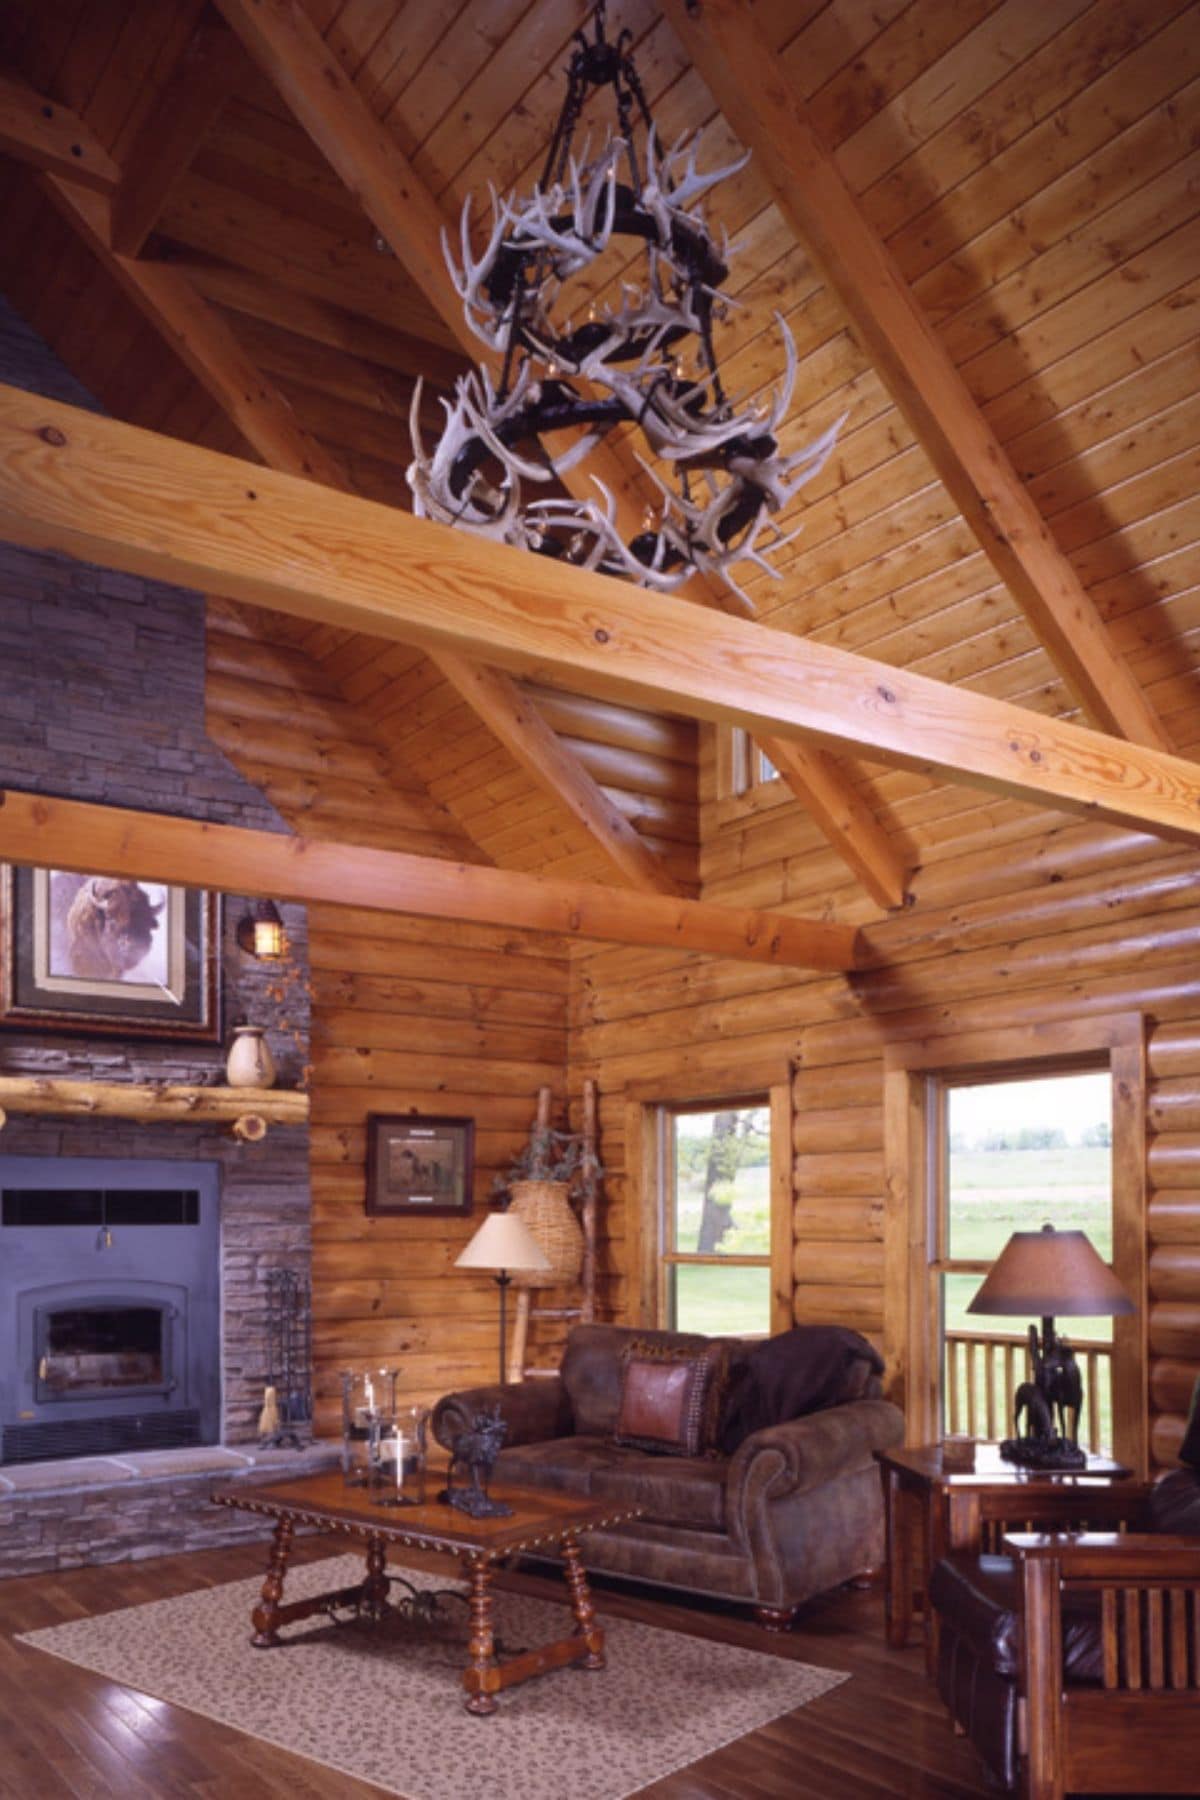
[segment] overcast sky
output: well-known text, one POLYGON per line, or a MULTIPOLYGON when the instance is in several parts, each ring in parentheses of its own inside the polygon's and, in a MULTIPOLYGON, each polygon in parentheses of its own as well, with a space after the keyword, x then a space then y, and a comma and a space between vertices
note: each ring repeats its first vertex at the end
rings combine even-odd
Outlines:
POLYGON ((1082 1130, 1093 1124, 1111 1121, 1111 1077, 1107 1071, 1012 1082, 951 1088, 949 1096, 949 1128, 952 1133, 961 1133, 970 1141, 975 1141, 1002 1127, 1056 1127, 1062 1129, 1069 1143, 1078 1143, 1082 1130))

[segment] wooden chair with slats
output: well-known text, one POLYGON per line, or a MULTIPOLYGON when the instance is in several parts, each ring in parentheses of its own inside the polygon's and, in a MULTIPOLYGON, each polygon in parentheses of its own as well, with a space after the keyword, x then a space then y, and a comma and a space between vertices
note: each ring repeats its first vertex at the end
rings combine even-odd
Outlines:
POLYGON ((1024 1633, 1022 1689, 1025 1721, 1024 1759, 1029 1800, 1058 1800, 1069 1792, 1195 1794, 1200 1786, 1200 1536, 1092 1533, 1076 1535, 1012 1534, 1004 1547, 1019 1560, 1022 1578, 1024 1633), (1064 1664, 1064 1604, 1095 1595, 1099 1611, 1101 1674, 1098 1683, 1069 1681, 1064 1664))

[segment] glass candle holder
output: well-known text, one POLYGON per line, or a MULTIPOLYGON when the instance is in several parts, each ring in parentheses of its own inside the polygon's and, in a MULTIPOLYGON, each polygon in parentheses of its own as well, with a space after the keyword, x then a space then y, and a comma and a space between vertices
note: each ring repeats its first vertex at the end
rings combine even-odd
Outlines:
POLYGON ((420 1505, 425 1499, 426 1448, 426 1429, 430 1410, 424 1406, 400 1404, 396 1409, 390 1431, 379 1437, 369 1482, 374 1500, 383 1505, 420 1505))
POLYGON ((396 1408, 396 1386, 399 1370, 380 1368, 361 1371, 343 1371, 341 1376, 343 1427, 343 1473, 347 1484, 362 1485, 369 1483, 372 1469, 379 1459, 379 1446, 391 1430, 396 1408))

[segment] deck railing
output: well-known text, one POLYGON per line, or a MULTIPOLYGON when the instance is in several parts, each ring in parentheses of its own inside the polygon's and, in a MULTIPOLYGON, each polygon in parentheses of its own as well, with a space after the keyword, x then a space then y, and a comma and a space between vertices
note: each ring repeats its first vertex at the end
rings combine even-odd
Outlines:
MULTIPOLYGON (((944 1403, 944 1427, 948 1433, 963 1433, 979 1439, 996 1440, 1013 1434, 1013 1404, 1017 1387, 1031 1376, 1027 1338, 1007 1334, 954 1330, 946 1332, 944 1403)), ((1096 1453, 1111 1446, 1111 1369, 1112 1347, 1110 1343, 1082 1341, 1069 1339, 1082 1375, 1084 1411, 1079 1424, 1080 1445, 1096 1453)))

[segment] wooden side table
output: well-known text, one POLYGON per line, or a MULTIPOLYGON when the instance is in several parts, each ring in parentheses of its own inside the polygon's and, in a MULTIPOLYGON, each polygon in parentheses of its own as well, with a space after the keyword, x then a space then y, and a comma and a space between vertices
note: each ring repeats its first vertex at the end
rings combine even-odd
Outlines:
MULTIPOLYGON (((924 1545, 924 1578, 948 1550, 997 1551, 1006 1531, 1110 1529, 1135 1517, 1147 1490, 1125 1466, 1100 1456, 1090 1456, 1084 1471, 1046 1472, 1020 1468, 1003 1460, 995 1443, 975 1444, 973 1469, 944 1468, 942 1445, 899 1448, 878 1453, 885 1486, 887 1572, 885 1588, 886 1640, 891 1648, 902 1648, 908 1643, 917 1611, 918 1584, 913 1555, 914 1542, 924 1545)), ((932 1675, 936 1664, 936 1630, 927 1601, 922 1606, 927 1671, 932 1675)))

